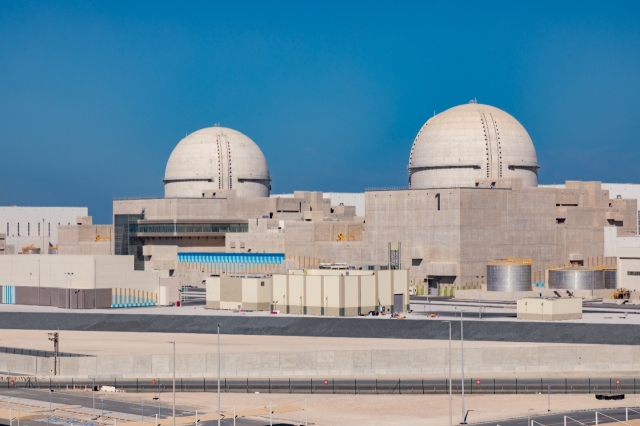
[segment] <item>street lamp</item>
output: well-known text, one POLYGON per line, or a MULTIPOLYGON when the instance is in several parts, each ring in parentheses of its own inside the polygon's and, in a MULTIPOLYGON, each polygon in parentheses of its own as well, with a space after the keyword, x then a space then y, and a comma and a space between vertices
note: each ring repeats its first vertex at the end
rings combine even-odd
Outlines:
POLYGON ((175 378, 176 364, 175 345, 175 341, 171 342, 167 342, 173 344, 173 388, 172 393, 173 391, 173 422, 173 426, 175 426, 175 414, 176 416, 175 409, 175 378))
POLYGON ((461 392, 462 400, 461 406, 462 420, 460 424, 466 424, 466 419, 464 405, 464 358, 463 335, 463 312, 462 308, 460 312, 461 314, 461 321, 460 319, 461 327, 460 331, 461 353, 461 392))
POLYGON ((528 419, 527 426, 530 426, 531 424, 531 418, 530 413, 532 410, 536 410, 534 408, 530 408, 529 410, 528 408, 528 419))
POLYGON ((451 426, 453 425, 452 418, 452 321, 445 321, 449 326, 449 349, 448 353, 449 361, 449 425, 451 426))
POLYGON ((104 397, 102 397, 100 398, 101 402, 101 418, 104 419, 104 397))
POLYGON ((53 391, 52 389, 49 389, 50 402, 50 406, 49 415, 47 417, 47 425, 49 425, 49 420, 51 416, 52 410, 51 405, 52 407, 51 396, 51 395, 53 391))
POLYGON ((71 286, 72 277, 74 273, 72 272, 66 272, 65 274, 69 276, 69 297, 67 301, 68 301, 69 309, 71 309, 71 302, 70 298, 71 286))
POLYGON ((218 426, 222 425, 221 424, 221 408, 220 385, 220 367, 221 363, 220 356, 220 324, 217 324, 217 341, 218 357, 217 355, 218 361, 218 384, 217 382, 218 390, 217 388, 218 394, 218 426))
POLYGON ((153 398, 154 400, 158 400, 158 413, 157 418, 156 420, 160 418, 161 414, 161 398, 160 400, 161 393, 164 388, 164 385, 158 383, 158 396, 153 398))

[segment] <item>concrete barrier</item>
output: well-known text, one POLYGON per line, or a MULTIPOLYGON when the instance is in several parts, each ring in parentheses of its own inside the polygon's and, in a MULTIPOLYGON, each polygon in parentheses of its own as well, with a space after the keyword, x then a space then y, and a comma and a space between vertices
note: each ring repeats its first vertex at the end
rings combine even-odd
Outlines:
MULTIPOLYGON (((328 350, 297 352, 231 353, 221 355, 221 372, 223 377, 272 377, 312 376, 395 375, 403 374, 428 375, 446 373, 448 366, 448 351, 445 347, 426 350, 389 350, 385 349, 348 351, 328 350)), ((556 345, 552 346, 494 346, 465 349, 465 372, 474 373, 580 371, 640 371, 640 347, 619 345, 556 345)), ((60 375, 64 377, 89 378, 93 377, 142 378, 171 377, 173 369, 172 355, 151 355, 141 356, 119 355, 114 356, 80 357, 65 357, 59 359, 60 375)), ((53 369, 53 358, 0 353, 0 371, 16 374, 51 376, 53 369)), ((176 373, 178 377, 215 377, 217 373, 217 354, 176 355, 176 373)), ((460 373, 460 348, 455 348, 452 352, 453 372, 460 373)))

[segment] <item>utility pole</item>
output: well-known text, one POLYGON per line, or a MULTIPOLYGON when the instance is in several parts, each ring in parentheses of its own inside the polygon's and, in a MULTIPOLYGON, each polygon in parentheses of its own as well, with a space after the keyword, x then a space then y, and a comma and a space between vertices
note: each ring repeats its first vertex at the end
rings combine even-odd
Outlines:
POLYGON ((54 376, 57 375, 58 354, 59 352, 59 335, 58 331, 53 333, 48 333, 48 340, 53 341, 54 345, 54 376))

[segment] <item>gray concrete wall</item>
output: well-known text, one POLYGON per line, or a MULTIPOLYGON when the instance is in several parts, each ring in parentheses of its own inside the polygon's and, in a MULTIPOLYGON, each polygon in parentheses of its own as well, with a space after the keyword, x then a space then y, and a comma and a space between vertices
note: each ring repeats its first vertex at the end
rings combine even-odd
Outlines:
MULTIPOLYGON (((446 373, 448 366, 448 349, 442 348, 426 350, 389 350, 335 351, 331 350, 300 352, 231 353, 222 355, 221 370, 223 377, 265 377, 381 375, 403 375, 407 374, 426 375, 446 373)), ((640 346, 587 345, 557 345, 553 346, 495 346, 465 349, 465 372, 474 373, 595 371, 640 371, 640 346)), ((149 355, 143 356, 121 355, 122 356, 68 357, 60 358, 60 375, 66 377, 105 377, 142 378, 169 377, 172 373, 172 357, 168 355, 149 355)), ((52 368, 52 358, 46 358, 0 353, 0 370, 12 373, 48 376, 52 368)), ((176 360, 176 372, 178 377, 213 377, 217 375, 217 355, 213 353, 195 355, 177 355, 176 360)), ((452 352, 453 372, 460 373, 460 350, 455 348, 452 352)))

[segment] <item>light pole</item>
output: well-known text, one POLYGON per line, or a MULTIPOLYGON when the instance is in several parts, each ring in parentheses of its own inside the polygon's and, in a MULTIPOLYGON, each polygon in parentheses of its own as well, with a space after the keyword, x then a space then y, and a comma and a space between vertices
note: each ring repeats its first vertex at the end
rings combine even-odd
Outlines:
POLYGON ((528 408, 528 419, 527 426, 530 426, 531 424, 531 418, 530 413, 532 410, 536 410, 534 408, 530 408, 529 410, 528 408))
POLYGON ((19 397, 18 410, 18 426, 20 426, 20 418, 21 414, 20 416, 21 402, 21 397, 19 397))
POLYGON ((451 426, 453 425, 452 418, 452 321, 445 321, 449 326, 449 349, 448 353, 449 361, 449 425, 451 426))
POLYGON ((217 324, 217 341, 218 357, 217 355, 218 361, 218 381, 217 385, 218 397, 218 426, 220 426, 221 422, 221 410, 220 387, 220 367, 221 363, 220 356, 220 324, 217 324))
POLYGON ((101 402, 101 418, 104 419, 104 397, 102 397, 100 398, 101 402))
POLYGON ((141 405, 141 421, 144 422, 144 402, 142 402, 141 405))
MULTIPOLYGON (((44 227, 45 223, 45 219, 43 217, 42 222, 43 224, 42 229, 42 247, 41 254, 44 254, 45 252, 45 240, 44 235, 45 237, 45 231, 44 227)), ((48 254, 48 251, 47 252, 48 254)))
POLYGON ((161 402, 160 395, 161 397, 161 392, 164 388, 164 385, 161 385, 158 381, 158 396, 157 398, 153 398, 154 400, 157 399, 158 401, 158 413, 157 418, 156 420, 160 418, 161 412, 161 402))
POLYGON ((173 391, 172 389, 173 395, 173 407, 172 411, 173 419, 173 426, 175 426, 175 380, 176 362, 175 345, 175 341, 169 343, 173 344, 173 391))
POLYGON ((460 424, 466 424, 465 418, 464 397, 464 359, 463 336, 463 311, 461 308, 461 328, 460 332, 461 346, 461 392, 462 400, 461 406, 462 420, 460 424))
POLYGON ((51 405, 52 407, 51 399, 51 395, 53 391, 52 389, 49 389, 50 402, 50 406, 49 415, 47 417, 47 425, 49 425, 49 420, 51 416, 52 410, 51 405))
POLYGON ((73 272, 66 272, 65 274, 69 276, 69 287, 67 303, 68 303, 68 308, 71 309, 71 289, 72 285, 71 284, 72 280, 73 272))
POLYGON ((95 418, 95 378, 93 378, 92 396, 93 408, 93 415, 95 418))

